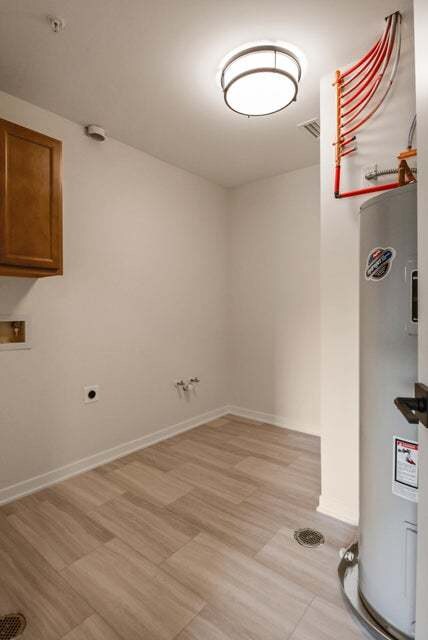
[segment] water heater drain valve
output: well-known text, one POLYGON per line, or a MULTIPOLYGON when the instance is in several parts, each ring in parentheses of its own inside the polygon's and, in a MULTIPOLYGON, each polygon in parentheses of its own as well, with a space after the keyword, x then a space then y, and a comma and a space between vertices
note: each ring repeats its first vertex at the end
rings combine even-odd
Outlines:
POLYGON ((346 562, 351 563, 353 562, 355 558, 355 554, 351 550, 343 548, 341 548, 339 552, 339 554, 340 558, 345 560, 346 562))

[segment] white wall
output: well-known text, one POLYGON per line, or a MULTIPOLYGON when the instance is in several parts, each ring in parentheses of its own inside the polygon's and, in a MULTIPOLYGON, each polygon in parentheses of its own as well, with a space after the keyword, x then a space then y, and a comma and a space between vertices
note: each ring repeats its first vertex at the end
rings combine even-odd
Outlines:
MULTIPOLYGON (((331 144, 335 138, 335 92, 332 86, 334 70, 321 80, 321 347, 321 411, 322 493, 319 510, 335 517, 354 523, 358 523, 359 409, 359 351, 358 318, 359 235, 358 212, 363 198, 335 200, 333 193, 334 149, 331 144)), ((408 130, 415 111, 413 57, 412 15, 409 10, 403 13, 403 47, 399 71, 395 85, 383 109, 358 134, 358 153, 343 160, 343 191, 363 186, 362 175, 365 166, 377 163, 383 168, 396 167, 396 155, 406 147, 408 130)), ((338 61, 342 71, 350 61, 338 61)))
POLYGON ((113 140, 98 145, 86 137, 79 126, 6 94, 0 94, 0 116, 64 141, 64 277, 40 279, 0 278, 0 314, 24 313, 32 320, 33 349, 29 351, 0 352, 0 489, 225 405, 228 398, 226 324, 226 190, 113 140), (175 379, 198 374, 202 381, 197 395, 188 402, 179 398, 172 384, 175 379), (100 384, 100 402, 83 405, 84 384, 100 384))
MULTIPOLYGON (((0 452, 0 489, 213 410, 230 403, 292 428, 317 433, 321 422, 323 468, 321 510, 354 523, 358 518, 358 211, 361 200, 335 201, 332 194, 334 95, 329 74, 321 85, 321 228, 319 218, 318 166, 243 186, 230 193, 210 183, 112 140, 101 146, 86 138, 80 126, 5 94, 0 94, 1 116, 64 140, 64 210, 65 277, 34 280, 0 278, 0 314, 25 313, 32 319, 33 350, 0 354, 0 421, 2 438, 0 452), (175 378, 197 374, 203 380, 197 395, 188 402, 178 397, 171 385, 175 378), (101 386, 101 400, 94 405, 82 405, 82 386, 95 383, 101 386), (321 244, 321 312, 319 288, 319 236, 321 244)), ((414 111, 410 27, 406 18, 403 57, 397 83, 384 111, 361 135, 359 156, 345 160, 344 186, 359 186, 362 166, 372 163, 395 164, 395 154, 406 145, 407 130, 414 111)))
POLYGON ((102 461, 105 451, 136 440, 231 405, 260 413, 260 418, 312 433, 319 433, 319 167, 312 167, 228 191, 113 140, 98 145, 85 136, 80 126, 6 94, 0 93, 0 116, 60 139, 64 142, 64 277, 40 279, 0 278, 0 315, 26 314, 32 323, 32 350, 0 353, 1 425, 0 470, 0 501, 62 476, 56 469, 72 464, 71 472, 82 466, 102 461), (173 387, 174 379, 198 374, 202 381, 197 394, 188 400, 179 397, 173 387), (83 405, 83 385, 100 384, 100 401, 91 405, 83 405))
POLYGON ((313 433, 319 433, 320 321, 319 277, 319 165, 265 180, 261 180, 233 190, 231 197, 231 259, 230 290, 232 309, 231 351, 233 356, 233 377, 234 405, 265 414, 258 417, 292 428, 313 433))
MULTIPOLYGON (((419 300, 419 380, 428 385, 428 144, 428 77, 426 63, 426 52, 428 37, 428 5, 426 0, 415 0, 415 36, 417 112, 418 122, 418 218, 419 300)), ((420 472, 420 485, 418 515, 418 567, 416 640, 426 640, 428 625, 428 607, 426 606, 428 589, 428 430, 420 424, 419 431, 419 440, 421 449, 420 472)))

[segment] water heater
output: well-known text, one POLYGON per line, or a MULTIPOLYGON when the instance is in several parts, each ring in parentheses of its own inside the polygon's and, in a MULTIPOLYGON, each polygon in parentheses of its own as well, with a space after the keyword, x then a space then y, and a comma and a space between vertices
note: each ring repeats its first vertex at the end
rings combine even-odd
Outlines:
POLYGON ((408 423, 394 405, 396 396, 414 396, 413 386, 417 378, 417 211, 416 185, 412 184, 374 197, 362 205, 360 219, 360 528, 358 582, 359 595, 368 612, 390 636, 403 640, 415 637, 415 609, 418 467, 417 425, 408 423))

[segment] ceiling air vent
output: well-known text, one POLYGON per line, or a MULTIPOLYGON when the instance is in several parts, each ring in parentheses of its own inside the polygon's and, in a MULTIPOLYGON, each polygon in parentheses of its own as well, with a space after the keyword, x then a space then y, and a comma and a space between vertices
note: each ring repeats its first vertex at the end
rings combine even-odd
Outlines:
POLYGON ((314 118, 307 121, 301 123, 297 125, 299 128, 303 128, 304 129, 315 138, 319 139, 320 135, 320 123, 318 118, 314 118))

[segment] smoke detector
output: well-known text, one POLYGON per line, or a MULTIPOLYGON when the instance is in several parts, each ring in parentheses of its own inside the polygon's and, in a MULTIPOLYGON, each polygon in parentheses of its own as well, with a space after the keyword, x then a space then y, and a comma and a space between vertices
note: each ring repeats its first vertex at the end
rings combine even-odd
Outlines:
POLYGON ((320 137, 320 123, 318 118, 314 118, 307 121, 301 123, 297 125, 298 127, 303 129, 307 131, 310 135, 317 139, 321 138, 320 137))
POLYGON ((54 33, 59 33, 63 31, 65 27, 65 20, 59 17, 50 15, 46 17, 51 28, 54 33))
POLYGON ((99 142, 103 142, 106 140, 107 136, 105 130, 101 126, 93 124, 92 124, 85 126, 85 133, 91 138, 95 141, 99 142))

